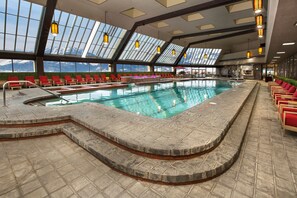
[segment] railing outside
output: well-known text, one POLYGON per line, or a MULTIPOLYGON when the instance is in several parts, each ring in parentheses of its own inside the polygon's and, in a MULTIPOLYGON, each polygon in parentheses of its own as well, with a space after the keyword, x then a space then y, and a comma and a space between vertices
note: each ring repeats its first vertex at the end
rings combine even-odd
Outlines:
POLYGON ((6 102, 6 92, 5 88, 7 84, 12 83, 28 83, 35 86, 40 89, 50 94, 55 96, 56 97, 61 99, 67 102, 68 103, 69 101, 52 92, 41 87, 36 84, 26 80, 19 80, 17 81, 8 81, 3 84, 3 106, 6 107, 7 107, 6 102))

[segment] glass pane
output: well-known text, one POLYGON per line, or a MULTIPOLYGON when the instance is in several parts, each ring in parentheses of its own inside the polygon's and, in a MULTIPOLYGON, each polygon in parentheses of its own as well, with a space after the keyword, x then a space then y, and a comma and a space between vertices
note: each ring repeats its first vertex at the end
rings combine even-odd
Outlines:
POLYGON ((6 28, 6 33, 15 34, 16 32, 16 27, 17 17, 13 15, 7 15, 6 28))
POLYGON ((165 50, 158 59, 157 62, 158 63, 170 64, 174 64, 178 57, 182 51, 184 47, 171 43, 165 50), (172 55, 172 52, 173 48, 176 52, 176 56, 172 55))
POLYGON ((90 72, 101 72, 101 65, 98 63, 92 63, 88 64, 90 65, 90 72))
POLYGON ((43 10, 42 6, 35 4, 30 4, 32 5, 31 14, 30 18, 33 19, 35 19, 39 21, 41 18, 42 12, 42 8, 43 10))
POLYGON ((60 63, 55 61, 44 61, 44 71, 47 72, 60 72, 60 63))
POLYGON ((20 8, 19 15, 27 18, 29 17, 30 7, 30 3, 26 1, 21 0, 20 3, 20 8))
POLYGON ((12 51, 14 51, 15 40, 15 36, 13 35, 8 35, 7 33, 5 43, 5 50, 12 51))
POLYGON ((17 15, 18 11, 19 0, 8 0, 6 1, 7 3, 7 13, 15 15, 17 15))
POLYGON ((4 21, 5 17, 3 13, 0 13, 0 33, 4 33, 4 21))
POLYGON ((0 72, 12 72, 12 60, 10 59, 0 59, 0 72))
POLYGON ((19 17, 18 28, 17 34, 19 35, 26 36, 27 32, 28 20, 27 18, 19 17))
POLYGON ((25 51, 28 52, 34 52, 35 50, 35 48, 36 38, 34 38, 28 37, 27 40, 26 47, 25 51))
POLYGON ((0 0, 0 12, 3 12, 4 14, 6 5, 6 0, 0 0))
POLYGON ((89 66, 89 64, 87 63, 76 63, 76 72, 89 72, 90 71, 89 66))
POLYGON ((15 51, 18 51, 23 52, 25 47, 25 37, 23 36, 18 36, 17 38, 16 47, 15 51))
POLYGON ((4 34, 0 33, 0 50, 3 50, 4 48, 4 34))
POLYGON ((33 37, 37 37, 39 25, 39 21, 34 20, 30 20, 28 34, 28 36, 33 37))
POLYGON ((73 62, 61 62, 61 72, 75 72, 75 63, 73 62))
POLYGON ((13 60, 13 66, 14 72, 34 72, 34 62, 30 60, 13 60))

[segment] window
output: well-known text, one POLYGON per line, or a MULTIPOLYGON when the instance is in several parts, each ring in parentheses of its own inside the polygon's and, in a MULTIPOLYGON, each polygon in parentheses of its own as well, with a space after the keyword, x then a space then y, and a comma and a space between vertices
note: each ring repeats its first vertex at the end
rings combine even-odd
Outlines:
POLYGON ((93 57, 95 56, 100 58, 107 59, 111 59, 119 45, 127 30, 120 28, 108 24, 97 22, 96 22, 96 26, 95 24, 93 31, 94 31, 94 36, 91 35, 90 40, 90 46, 86 46, 90 48, 85 50, 89 51, 88 52, 86 56, 93 57), (106 45, 103 44, 103 36, 105 32, 108 33, 109 37, 109 43, 106 45))
POLYGON ((57 10, 55 10, 53 20, 57 21, 59 25, 59 34, 56 36, 49 34, 47 43, 45 51, 46 54, 71 55, 81 56, 86 46, 87 42, 96 21, 85 18, 57 10))
POLYGON ((116 65, 117 69, 117 72, 149 72, 149 66, 143 65, 138 65, 122 64, 118 64, 116 65))
POLYGON ((163 66, 154 66, 154 71, 157 72, 173 72, 173 67, 163 66))
POLYGON ((178 57, 182 51, 184 47, 171 43, 161 55, 158 59, 157 62, 158 63, 170 64, 174 64, 178 57), (173 57, 172 52, 173 48, 176 52, 176 55, 174 56, 173 57))
POLYGON ((16 72, 14 73, 21 72, 34 72, 35 70, 34 61, 30 60, 21 60, 13 59, 15 60, 9 59, 0 59, 0 72, 16 72))
POLYGON ((36 52, 36 42, 40 26, 40 20, 44 10, 42 6, 23 0, 0 0, 0 50, 5 51, 23 52, 32 53, 36 52))
POLYGON ((217 60, 218 56, 219 57, 221 50, 221 49, 200 48, 189 48, 186 53, 187 54, 186 58, 182 57, 182 58, 179 63, 179 64, 190 65, 214 65, 217 60))
POLYGON ((99 63, 92 63, 72 62, 66 62, 48 61, 44 61, 44 71, 47 72, 63 72, 67 73, 72 72, 110 72, 110 69, 109 64, 99 63))
POLYGON ((141 34, 135 32, 128 43, 121 55, 119 59, 122 60, 129 60, 145 62, 150 62, 157 53, 157 46, 159 45, 161 46, 166 42, 152 37, 141 34), (135 40, 139 40, 140 45, 139 50, 135 48, 135 40))

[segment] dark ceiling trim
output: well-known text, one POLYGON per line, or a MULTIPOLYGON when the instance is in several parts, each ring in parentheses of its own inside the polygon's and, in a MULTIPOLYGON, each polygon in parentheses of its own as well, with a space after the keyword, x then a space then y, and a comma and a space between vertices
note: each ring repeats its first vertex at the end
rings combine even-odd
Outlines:
POLYGON ((52 20, 52 19, 57 2, 57 0, 47 0, 46 6, 45 9, 45 13, 43 18, 41 27, 42 27, 39 37, 39 38, 37 41, 37 56, 41 57, 45 55, 44 54, 48 37, 52 20))
POLYGON ((179 39, 187 38, 190 37, 203 36, 212 34, 221 33, 225 33, 229 32, 245 30, 249 29, 253 29, 255 28, 255 24, 251 24, 253 25, 238 26, 240 27, 234 27, 222 29, 213 30, 209 31, 199 32, 188 34, 176 36, 172 37, 172 40, 179 39))
POLYGON ((120 60, 113 63, 118 64, 124 64, 139 65, 144 65, 149 66, 150 63, 148 62, 140 62, 134 61, 130 60, 132 61, 127 60, 129 61, 124 60, 120 60))
POLYGON ((252 33, 256 32, 256 29, 254 25, 253 29, 242 31, 234 33, 221 36, 212 38, 199 41, 197 41, 189 43, 189 46, 202 43, 218 40, 225 39, 225 38, 229 38, 238 36, 252 33))
POLYGON ((14 59, 29 60, 34 60, 36 59, 36 55, 32 54, 21 53, 9 52, 1 52, 0 55, 0 59, 14 59))
POLYGON ((115 53, 113 57, 112 58, 113 62, 119 61, 118 60, 121 54, 124 50, 126 46, 131 38, 137 27, 164 20, 181 16, 192 13, 204 10, 206 10, 226 5, 231 4, 242 1, 243 0, 212 0, 212 1, 200 4, 186 8, 168 13, 154 17, 140 21, 136 22, 131 29, 131 30, 127 31, 125 35, 115 53))
POLYGON ((201 11, 218 7, 223 6, 229 4, 231 4, 242 1, 243 0, 213 0, 208 2, 196 5, 186 8, 168 13, 154 17, 140 21, 136 22, 135 25, 137 26, 141 26, 160 21, 172 18, 181 16, 192 13, 201 11))
POLYGON ((49 55, 45 55, 43 58, 44 61, 54 61, 71 62, 79 62, 96 63, 106 63, 110 64, 111 62, 112 61, 107 59, 91 58, 85 58, 69 56, 59 56, 49 55))

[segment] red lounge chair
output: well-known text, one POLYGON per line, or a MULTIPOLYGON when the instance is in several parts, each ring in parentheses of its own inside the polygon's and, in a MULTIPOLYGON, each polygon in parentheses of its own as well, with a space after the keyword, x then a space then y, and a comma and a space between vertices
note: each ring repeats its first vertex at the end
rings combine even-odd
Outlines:
MULTIPOLYGON (((14 89, 16 88, 21 89, 22 88, 22 84, 21 84, 18 82, 11 82, 13 83, 8 83, 8 87, 13 90, 14 89)), ((9 76, 8 79, 8 81, 19 81, 18 77, 16 76, 9 76)))
POLYGON ((277 91, 275 90, 280 90, 284 89, 287 85, 289 83, 284 82, 284 84, 283 82, 281 86, 272 86, 271 89, 271 96, 273 96, 273 92, 277 91))
POLYGON ((101 79, 103 83, 104 81, 104 83, 108 81, 105 74, 101 74, 101 79))
POLYGON ((117 78, 120 82, 121 79, 121 75, 119 74, 117 74, 117 78))
POLYGON ((81 76, 82 75, 76 75, 76 79, 77 83, 82 84, 87 84, 87 81, 84 80, 81 76))
POLYGON ((296 103, 297 105, 297 90, 291 95, 281 95, 276 102, 277 102, 278 107, 282 104, 291 104, 296 103))
POLYGON ((25 80, 31 82, 31 83, 26 83, 25 84, 27 88, 35 87, 36 86, 34 84, 37 84, 35 82, 35 77, 33 76, 25 76, 25 80), (33 83, 35 83, 33 84, 30 84, 33 83))
POLYGON ((95 79, 94 81, 93 78, 90 78, 92 77, 88 74, 85 74, 85 81, 87 81, 87 83, 96 83, 95 79))
POLYGON ((52 83, 48 80, 47 76, 39 76, 39 82, 40 86, 52 86, 52 83))
POLYGON ((282 110, 281 119, 282 123, 282 127, 285 129, 292 131, 297 132, 297 106, 294 106, 290 107, 284 107, 282 110))
POLYGON ((292 95, 296 92, 296 88, 295 86, 291 86, 289 90, 286 90, 281 93, 277 93, 274 95, 274 99, 276 106, 278 103, 278 102, 281 98, 281 96, 286 95, 292 95))
POLYGON ((93 78, 96 83, 101 83, 102 81, 100 77, 98 76, 100 75, 95 74, 94 73, 93 78))
POLYGON ((72 78, 70 75, 66 75, 64 76, 65 84, 68 85, 76 85, 76 83, 72 78))
POLYGON ((118 81, 117 77, 113 74, 110 74, 110 80, 114 82, 118 81))
POLYGON ((52 79, 53 85, 60 86, 64 85, 64 84, 61 80, 59 76, 52 76, 52 79))

